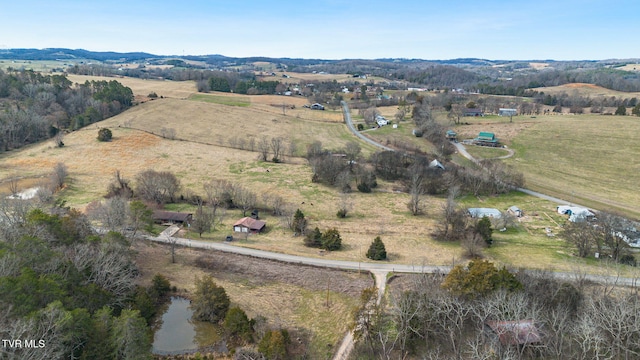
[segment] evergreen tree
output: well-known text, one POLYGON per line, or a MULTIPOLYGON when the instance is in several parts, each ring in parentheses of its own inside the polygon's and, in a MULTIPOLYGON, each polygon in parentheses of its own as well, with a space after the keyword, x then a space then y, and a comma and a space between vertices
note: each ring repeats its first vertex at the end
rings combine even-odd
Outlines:
POLYGON ((112 133, 110 129, 106 128, 101 128, 98 132, 98 138, 97 136, 98 141, 105 142, 111 141, 112 139, 112 133))
POLYGON ((322 236, 322 248, 330 251, 341 250, 341 237, 337 229, 333 228, 326 231, 322 236))
POLYGON ((493 231, 491 221, 487 216, 483 216, 483 218, 477 222, 476 227, 475 225, 474 233, 479 234, 483 239, 489 247, 493 243, 492 234, 493 231))
POLYGON ((379 236, 377 236, 372 243, 369 248, 367 254, 366 253, 367 258, 374 260, 386 260, 387 256, 386 250, 384 244, 379 236))
POLYGON ((304 241, 305 246, 309 247, 318 248, 322 247, 322 234, 318 227, 314 227, 316 228, 311 232, 306 235, 304 241))
POLYGON ((208 321, 213 323, 217 323, 224 319, 229 308, 230 304, 230 300, 223 287, 217 286, 211 276, 206 275, 201 278, 196 277, 195 281, 196 289, 193 297, 191 306, 194 318, 201 321, 208 321))
POLYGON ((305 216, 300 209, 297 209, 294 215, 294 220, 293 218, 292 226, 294 233, 294 235, 306 235, 307 221, 305 217, 305 216))

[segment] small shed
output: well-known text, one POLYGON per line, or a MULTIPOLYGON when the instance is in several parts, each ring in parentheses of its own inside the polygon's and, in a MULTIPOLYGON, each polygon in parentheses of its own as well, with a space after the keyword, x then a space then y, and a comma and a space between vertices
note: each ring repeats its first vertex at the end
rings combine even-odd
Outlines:
POLYGON ((497 219, 502 217, 502 213, 497 209, 491 208, 470 208, 467 210, 469 215, 473 218, 481 218, 485 216, 489 217, 490 218, 495 218, 497 219))
POLYGON ((436 159, 435 159, 429 163, 428 167, 431 168, 437 168, 443 170, 445 170, 445 168, 443 164, 436 159))
POLYGON ((266 226, 266 222, 259 220, 254 219, 250 217, 245 217, 233 223, 233 231, 243 233, 259 233, 263 231, 266 226))
POLYGON ((160 223, 183 224, 190 224, 194 215, 191 213, 174 212, 168 211, 156 210, 153 213, 152 218, 156 223, 160 223))
POLYGON ((518 207, 514 205, 514 206, 509 207, 507 211, 514 216, 519 217, 523 216, 523 214, 522 210, 518 208, 518 207))

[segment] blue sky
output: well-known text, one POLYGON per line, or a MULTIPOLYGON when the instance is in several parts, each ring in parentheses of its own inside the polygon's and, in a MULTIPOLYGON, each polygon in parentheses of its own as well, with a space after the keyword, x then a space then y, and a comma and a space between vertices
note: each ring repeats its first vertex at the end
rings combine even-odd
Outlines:
POLYGON ((492 59, 525 60, 545 59, 564 60, 640 58, 640 50, 637 45, 640 32, 640 0, 596 0, 480 1, 462 0, 434 1, 324 0, 308 1, 208 0, 156 1, 138 0, 20 0, 0 5, 0 48, 66 48, 125 52, 142 51, 160 55, 192 55, 215 54, 240 57, 255 56, 332 59, 357 58, 401 58, 446 59, 470 57, 492 59))

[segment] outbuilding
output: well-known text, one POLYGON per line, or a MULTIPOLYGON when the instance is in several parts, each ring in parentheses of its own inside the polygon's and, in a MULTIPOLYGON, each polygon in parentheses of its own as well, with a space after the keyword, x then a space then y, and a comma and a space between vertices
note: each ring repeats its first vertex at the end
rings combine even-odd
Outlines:
POLYGON ((523 216, 523 213, 521 209, 514 205, 514 206, 509 207, 508 212, 509 213, 514 216, 516 217, 520 217, 523 216))
POLYGON ((194 215, 190 213, 174 212, 158 210, 153 211, 152 219, 157 223, 183 224, 190 224, 194 215))

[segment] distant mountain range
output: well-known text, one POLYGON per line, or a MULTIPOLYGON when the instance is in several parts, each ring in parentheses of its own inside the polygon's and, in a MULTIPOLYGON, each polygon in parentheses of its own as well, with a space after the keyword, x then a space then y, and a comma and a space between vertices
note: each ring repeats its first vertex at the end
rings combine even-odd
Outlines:
MULTIPOLYGON (((359 59, 328 60, 318 59, 283 58, 253 57, 240 58, 223 56, 218 54, 206 55, 188 55, 184 56, 174 55, 159 55, 142 52, 129 52, 125 53, 115 52, 99 52, 80 49, 54 48, 37 49, 19 48, 0 50, 0 58, 12 60, 64 60, 81 59, 101 61, 115 61, 120 62, 137 61, 149 59, 178 58, 211 62, 226 61, 244 62, 253 61, 262 61, 303 64, 337 63, 347 61, 362 61, 369 62, 410 64, 415 63, 429 63, 446 65, 491 66, 521 62, 537 62, 554 63, 556 60, 493 60, 474 58, 463 58, 444 60, 413 59, 403 58, 359 59)), ((575 61, 580 63, 591 62, 603 62, 616 63, 633 61, 629 59, 621 60, 613 60, 604 61, 588 60, 575 61)))

